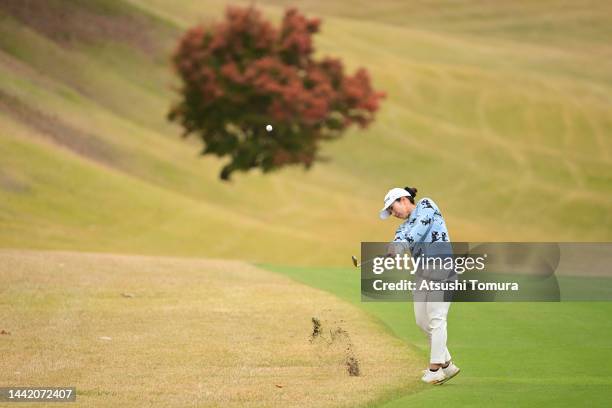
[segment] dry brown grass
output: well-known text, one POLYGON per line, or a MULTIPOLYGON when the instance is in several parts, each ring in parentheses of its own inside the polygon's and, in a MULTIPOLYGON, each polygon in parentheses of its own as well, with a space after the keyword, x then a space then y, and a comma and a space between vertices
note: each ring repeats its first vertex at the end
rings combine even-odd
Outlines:
POLYGON ((3 0, 0 4, 0 12, 11 16, 29 27, 63 46, 69 46, 77 42, 86 43, 100 43, 102 39, 123 43, 147 53, 160 53, 158 40, 152 31, 150 22, 142 15, 131 14, 125 11, 107 9, 105 15, 103 7, 97 9, 93 3, 87 7, 87 2, 72 2, 68 5, 62 0, 3 0))
POLYGON ((54 143, 70 150, 78 154, 104 164, 111 165, 119 165, 124 160, 123 153, 116 149, 110 144, 103 139, 92 133, 85 132, 63 122, 60 118, 50 115, 24 103, 17 98, 7 94, 0 90, 0 108, 14 119, 22 123, 36 131, 41 136, 51 140, 54 143))
POLYGON ((323 292, 241 262, 178 258, 5 250, 0 250, 0 328, 11 333, 0 336, 0 384, 20 386, 77 386, 77 406, 284 406, 356 406, 414 386, 422 363, 404 343, 388 334, 379 323, 357 308, 323 292), (313 316, 321 322, 318 336, 313 336, 313 316), (349 367, 357 362, 359 375, 349 375, 349 367))

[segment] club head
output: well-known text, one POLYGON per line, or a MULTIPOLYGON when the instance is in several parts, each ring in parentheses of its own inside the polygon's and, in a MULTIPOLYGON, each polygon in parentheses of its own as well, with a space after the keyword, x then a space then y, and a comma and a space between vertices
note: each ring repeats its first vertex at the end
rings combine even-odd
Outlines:
POLYGON ((352 257, 351 255, 352 261, 354 266, 357 267, 359 266, 358 259, 353 255, 352 257))

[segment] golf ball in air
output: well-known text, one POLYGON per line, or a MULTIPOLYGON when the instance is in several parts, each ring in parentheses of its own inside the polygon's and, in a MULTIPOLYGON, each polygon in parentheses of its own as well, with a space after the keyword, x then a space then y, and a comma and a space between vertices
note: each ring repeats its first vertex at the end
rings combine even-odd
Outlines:
POLYGON ((269 132, 271 132, 273 129, 272 125, 266 125, 266 130, 269 132))

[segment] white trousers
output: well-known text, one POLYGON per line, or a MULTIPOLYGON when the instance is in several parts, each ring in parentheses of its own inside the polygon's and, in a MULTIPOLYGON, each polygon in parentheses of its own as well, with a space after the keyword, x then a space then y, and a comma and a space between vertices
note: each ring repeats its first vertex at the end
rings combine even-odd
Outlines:
POLYGON ((447 317, 451 302, 437 301, 427 301, 432 298, 441 300, 439 293, 425 292, 414 292, 414 310, 416 322, 420 329, 428 336, 430 345, 430 364, 442 364, 451 360, 451 356, 446 346, 447 340, 447 317))

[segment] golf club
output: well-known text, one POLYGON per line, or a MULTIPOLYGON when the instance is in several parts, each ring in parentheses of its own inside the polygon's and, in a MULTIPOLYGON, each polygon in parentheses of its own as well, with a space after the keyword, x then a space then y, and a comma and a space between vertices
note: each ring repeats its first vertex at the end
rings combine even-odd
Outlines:
POLYGON ((373 261, 373 259, 366 260, 362 262, 359 262, 357 257, 353 255, 352 256, 352 261, 354 266, 359 268, 362 265, 367 264, 373 261))

